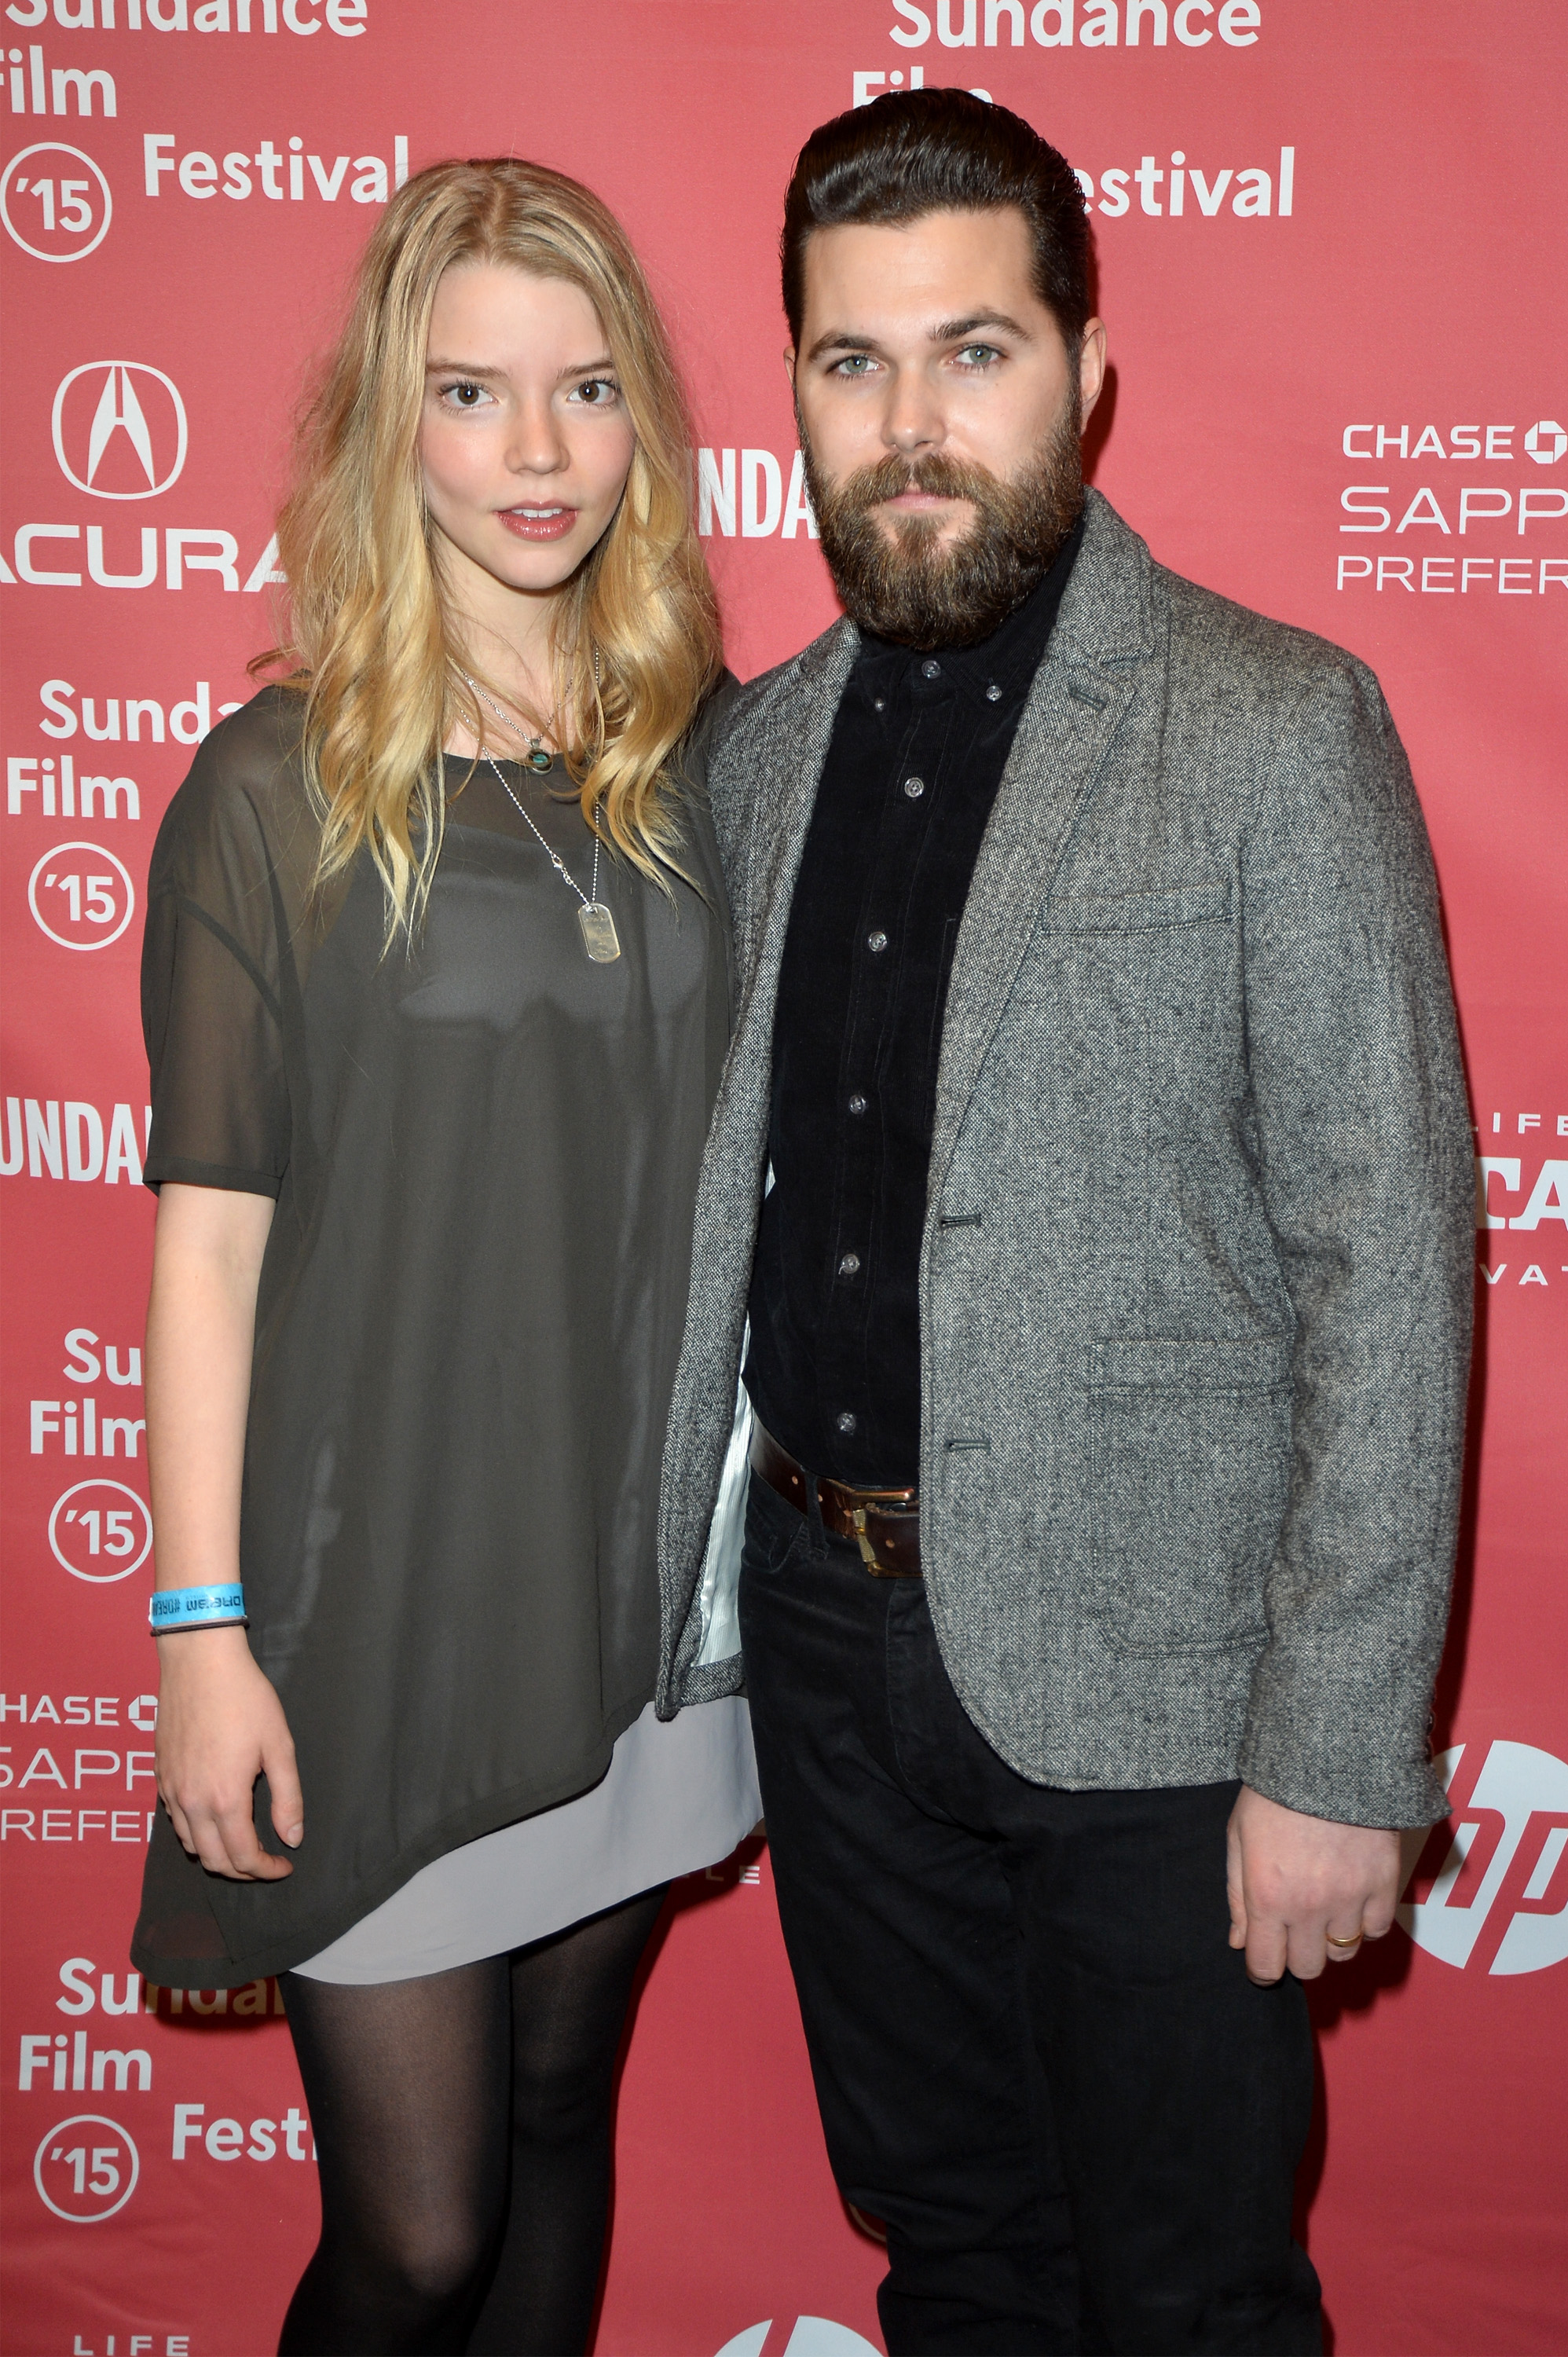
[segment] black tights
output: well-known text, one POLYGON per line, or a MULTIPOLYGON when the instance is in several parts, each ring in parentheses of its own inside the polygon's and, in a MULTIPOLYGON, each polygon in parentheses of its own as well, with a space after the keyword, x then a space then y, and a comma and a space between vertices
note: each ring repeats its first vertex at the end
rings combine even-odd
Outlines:
POLYGON ((602 2259, 609 2187, 613 2072, 634 1977, 664 1897, 660 1888, 521 1951, 424 1978, 351 1986, 286 1975, 282 1985, 319 2157, 323 2233, 285 2318, 279 2357, 445 2357, 445 2352, 495 2352, 495 2357, 580 2357, 591 2326, 602 2259))

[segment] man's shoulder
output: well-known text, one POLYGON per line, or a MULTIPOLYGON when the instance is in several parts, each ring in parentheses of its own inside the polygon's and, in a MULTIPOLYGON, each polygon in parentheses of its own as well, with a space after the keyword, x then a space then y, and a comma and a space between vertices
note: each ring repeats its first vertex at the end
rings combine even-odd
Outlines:
POLYGON ((1058 627, 1057 646, 1061 653, 1112 662, 1162 655, 1169 663, 1176 694, 1212 695, 1257 707, 1298 702, 1316 686, 1335 683, 1361 696, 1377 690, 1372 673, 1354 654, 1305 629, 1273 619, 1187 576, 1155 559, 1141 536, 1097 490, 1088 493, 1084 540, 1058 627))
POLYGON ((748 732, 768 723, 781 704, 793 694, 826 681, 850 663, 857 640, 854 624, 842 615, 806 647, 746 683, 735 697, 722 725, 723 740, 728 745, 739 732, 748 732))
POLYGON ((1374 683, 1369 668, 1349 651, 1303 627, 1278 620, 1155 563, 1152 569, 1169 612, 1172 659, 1176 664, 1233 678, 1257 698, 1294 700, 1316 684, 1337 680, 1362 688, 1374 683))
POLYGON ((1411 826, 1421 827, 1407 758, 1378 676, 1357 654, 1310 630, 1274 619, 1162 567, 1154 565, 1155 598, 1167 615, 1163 711, 1170 762, 1201 801, 1250 826, 1265 805, 1319 834, 1374 825, 1409 846, 1411 826))

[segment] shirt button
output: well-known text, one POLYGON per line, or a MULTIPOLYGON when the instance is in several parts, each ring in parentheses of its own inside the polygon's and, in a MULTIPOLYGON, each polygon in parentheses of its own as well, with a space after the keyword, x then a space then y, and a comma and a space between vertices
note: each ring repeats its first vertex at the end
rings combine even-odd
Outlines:
POLYGON ((885 932, 879 930, 871 932, 867 938, 867 945, 872 953, 880 953, 887 947, 887 937, 885 932))
POLYGON ((906 796, 912 800, 919 799, 925 791, 925 781, 919 776, 912 776, 905 780, 903 790, 906 796))
POLYGON ((1001 686, 993 683, 987 686, 985 693, 987 699, 994 703, 1001 699, 1003 692, 1001 686))
POLYGON ((920 666, 922 677, 929 680, 940 677, 940 664, 933 659, 927 659, 920 666))
POLYGON ((857 1419, 852 1412, 843 1411, 838 1414, 834 1420, 835 1428, 840 1434, 847 1437, 854 1434, 857 1427, 857 1419))
POLYGON ((861 1264, 859 1256, 853 1252, 843 1254, 838 1265, 838 1274, 842 1276, 853 1276, 860 1271, 861 1264))
POLYGON ((852 1094, 847 1101, 847 1110, 852 1115, 858 1116, 863 1115, 867 1108, 867 1100, 864 1094, 857 1092, 852 1094))
POLYGON ((884 711, 886 699, 880 696, 873 696, 872 701, 873 708, 878 712, 884 711))

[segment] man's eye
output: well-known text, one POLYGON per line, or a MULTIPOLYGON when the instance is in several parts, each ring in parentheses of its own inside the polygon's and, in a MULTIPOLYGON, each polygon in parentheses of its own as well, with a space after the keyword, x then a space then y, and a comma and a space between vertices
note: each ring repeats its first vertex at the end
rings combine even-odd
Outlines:
POLYGON ((957 356, 960 361, 972 366, 983 366, 1001 357, 997 349, 984 344, 973 344, 961 348, 957 356))
POLYGON ((871 356, 865 353, 853 353, 844 356, 834 367, 833 373, 848 376, 868 373, 874 365, 871 356))

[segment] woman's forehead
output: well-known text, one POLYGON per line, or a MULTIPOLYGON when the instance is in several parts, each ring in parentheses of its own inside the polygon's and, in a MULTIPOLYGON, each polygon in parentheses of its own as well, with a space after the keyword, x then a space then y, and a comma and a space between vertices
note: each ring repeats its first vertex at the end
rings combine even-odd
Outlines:
POLYGON ((433 346, 439 329, 483 328, 502 333, 525 328, 535 336, 557 331, 579 334, 585 328, 603 336, 603 326, 592 299, 582 287, 564 278, 546 275, 509 263, 478 260, 450 264, 438 282, 432 311, 431 336, 433 346))

